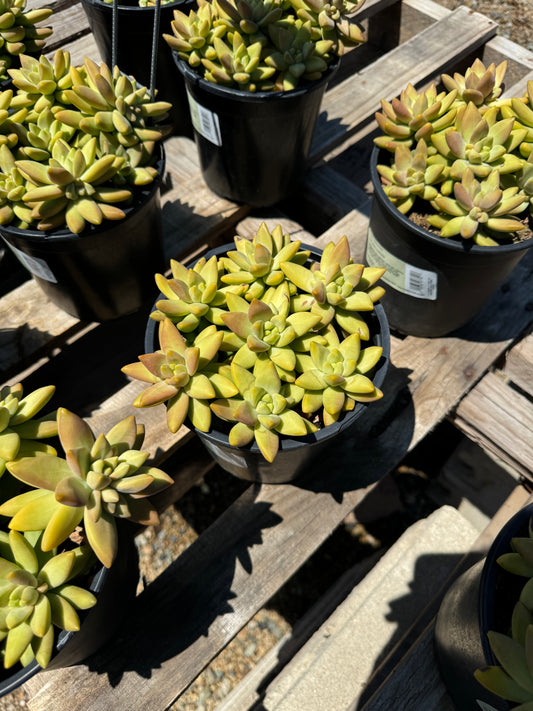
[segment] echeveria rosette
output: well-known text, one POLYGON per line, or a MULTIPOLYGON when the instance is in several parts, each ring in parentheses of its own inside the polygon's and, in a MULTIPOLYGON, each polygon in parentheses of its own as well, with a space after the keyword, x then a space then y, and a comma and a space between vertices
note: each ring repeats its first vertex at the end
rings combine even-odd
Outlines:
POLYGON ((59 437, 66 457, 38 452, 33 456, 20 458, 6 465, 13 476, 34 488, 7 501, 0 508, 0 514, 11 518, 9 528, 21 531, 43 530, 42 550, 50 551, 65 541, 82 522, 88 542, 103 565, 110 567, 117 553, 118 537, 115 518, 124 518, 144 524, 158 523, 158 515, 148 498, 172 484, 172 479, 161 470, 145 464, 149 454, 138 450, 144 439, 144 430, 131 415, 115 425, 107 433, 96 437, 86 422, 65 408, 59 408, 57 416, 59 437))
POLYGON ((290 296, 288 284, 284 282, 275 289, 268 304, 256 299, 249 303, 244 299, 232 294, 227 294, 227 304, 230 312, 221 315, 223 323, 242 340, 242 344, 233 357, 232 361, 245 368, 255 370, 258 362, 261 358, 269 358, 275 365, 281 380, 294 383, 295 377, 296 356, 291 346, 295 340, 314 330, 320 321, 320 316, 309 312, 289 313, 290 303, 290 296))
POLYGON ((174 324, 167 318, 159 324, 160 351, 139 356, 139 362, 124 366, 122 370, 126 375, 151 384, 135 400, 133 404, 137 407, 148 407, 166 403, 168 428, 172 432, 177 432, 188 416, 193 426, 202 431, 207 432, 211 425, 211 412, 208 401, 217 397, 231 397, 237 393, 237 389, 233 383, 217 371, 216 366, 212 364, 221 346, 224 334, 213 325, 202 330, 189 345, 174 324))
POLYGON ((236 423, 229 432, 229 442, 232 446, 243 447, 255 440, 262 454, 268 462, 272 463, 279 449, 279 435, 304 436, 317 430, 316 426, 305 419, 292 408, 303 395, 303 389, 291 384, 282 384, 272 360, 259 360, 254 374, 233 362, 231 366, 232 379, 238 389, 238 397, 216 400, 210 404, 213 411, 220 419, 236 423))
POLYGON ((499 99, 503 90, 503 81, 508 63, 504 61, 497 66, 493 62, 486 67, 480 59, 476 58, 471 66, 466 71, 464 75, 455 72, 453 77, 447 74, 441 74, 441 80, 447 90, 456 94, 456 102, 472 103, 477 106, 490 106, 499 99))
POLYGON ((276 226, 271 233, 263 222, 252 240, 237 237, 233 238, 237 249, 228 251, 225 256, 220 257, 219 262, 225 272, 221 277, 221 282, 226 285, 244 286, 244 290, 240 294, 250 302, 253 298, 262 299, 269 290, 278 286, 286 279, 281 267, 282 263, 289 262, 301 265, 305 263, 309 256, 309 251, 300 249, 302 243, 298 240, 291 241, 289 234, 284 233, 280 225, 276 226))
POLYGON ((243 293, 246 289, 246 285, 224 286, 219 281, 219 267, 217 257, 214 255, 207 260, 202 256, 191 269, 175 259, 170 261, 172 277, 168 278, 160 274, 155 275, 156 284, 165 298, 158 301, 156 305, 156 310, 150 315, 153 320, 160 321, 169 318, 182 333, 196 332, 203 322, 223 325, 220 316, 226 306, 226 292, 243 293))
POLYGON ((494 171, 483 181, 477 181, 472 170, 466 169, 461 181, 454 184, 454 198, 438 195, 431 203, 440 213, 428 216, 428 222, 433 226, 440 229, 440 235, 446 238, 459 236, 463 239, 471 239, 477 244, 483 246, 498 246, 498 239, 504 239, 526 227, 515 215, 520 214, 528 207, 528 197, 516 186, 504 189, 500 189, 500 179, 498 171, 494 171))
POLYGON ((95 560, 89 546, 82 546, 56 554, 55 550, 45 553, 40 548, 41 532, 23 534, 13 530, 8 533, 0 532, 0 638, 3 646, 4 668, 10 668, 18 662, 26 666, 35 659, 44 669, 49 663, 53 651, 55 636, 54 627, 73 632, 80 630, 79 610, 85 610, 94 606, 98 600, 91 592, 72 582, 88 570, 95 560))
POLYGON ((372 268, 352 263, 348 239, 344 236, 336 243, 330 242, 324 249, 319 262, 313 262, 309 268, 294 263, 284 262, 280 265, 284 275, 304 294, 296 294, 291 301, 292 311, 309 311, 320 316, 320 322, 324 327, 334 319, 339 326, 348 333, 358 333, 364 341, 369 339, 369 330, 368 325, 358 312, 373 311, 375 302, 385 293, 382 287, 374 286, 376 281, 382 276, 385 270, 380 268, 372 268))
POLYGON ((295 381, 296 386, 304 388, 305 393, 302 399, 302 411, 306 414, 311 414, 322 408, 322 418, 326 426, 337 421, 344 410, 353 410, 356 402, 370 402, 381 398, 383 394, 365 374, 375 367, 382 355, 382 347, 371 346, 361 350, 359 334, 351 334, 339 342, 335 332, 330 330, 328 336, 328 346, 312 340, 310 344, 310 354, 297 354, 297 368, 301 374, 295 381))
POLYGON ((7 463, 19 457, 28 456, 35 452, 55 454, 56 449, 39 440, 56 436, 58 429, 55 412, 49 414, 37 419, 35 417, 49 401, 55 392, 55 386, 47 386, 37 389, 23 398, 23 387, 20 383, 13 386, 3 386, 0 392, 0 477, 4 474, 7 463))
POLYGON ((427 90, 420 93, 409 83, 406 88, 401 91, 400 97, 393 98, 391 102, 381 99, 381 112, 375 113, 375 118, 384 135, 375 138, 374 143, 379 147, 394 152, 398 145, 404 145, 408 147, 422 139, 428 142, 432 134, 441 131, 453 124, 458 109, 453 105, 456 97, 457 91, 437 93, 436 87, 433 83, 427 90))
POLYGON ((381 177, 383 190, 389 199, 402 214, 407 214, 413 206, 416 199, 431 200, 437 196, 438 190, 435 186, 441 179, 446 170, 445 163, 437 163, 429 164, 428 159, 428 149, 425 140, 419 139, 416 148, 411 150, 406 144, 400 144, 395 148, 393 165, 377 165, 377 169, 381 177))
POLYGON ((521 169, 523 160, 513 153, 527 135, 525 129, 515 128, 513 118, 498 120, 499 111, 497 107, 488 109, 483 115, 472 101, 458 111, 453 128, 431 135, 431 142, 438 152, 450 165, 448 182, 444 181, 440 191, 445 194, 450 192, 454 181, 460 181, 466 169, 470 168, 478 179, 484 179, 496 168, 500 174, 513 173, 521 169))

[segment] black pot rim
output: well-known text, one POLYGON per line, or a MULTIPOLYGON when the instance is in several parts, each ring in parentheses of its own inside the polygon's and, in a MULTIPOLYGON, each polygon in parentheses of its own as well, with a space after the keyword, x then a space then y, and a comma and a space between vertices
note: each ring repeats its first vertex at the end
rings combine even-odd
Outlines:
MULTIPOLYGON (((303 445, 327 440, 350 427, 359 416, 364 412, 368 405, 367 403, 358 403, 353 410, 345 413, 341 420, 321 428, 316 432, 303 437, 295 438, 280 436, 279 441, 280 450, 287 450, 294 449, 303 445)), ((372 382, 379 388, 382 384, 386 376, 390 362, 390 330, 384 308, 380 303, 375 303, 373 311, 366 312, 373 315, 379 325, 378 332, 381 338, 382 356, 376 367, 372 382)), ((196 430, 202 437, 217 443, 223 441, 225 446, 232 449, 237 453, 243 451, 259 452, 259 448, 255 441, 245 447, 236 447, 229 444, 227 435, 219 430, 212 424, 209 432, 200 432, 196 430)), ((146 353, 153 352, 155 344, 157 346, 157 331, 158 323, 149 317, 146 326, 144 345, 146 353)), ((205 259, 223 254, 234 247, 233 243, 228 243, 210 250, 204 255, 205 259)), ((310 250, 314 256, 321 256, 322 250, 302 242, 300 247, 305 250, 310 250)), ((164 295, 160 292, 154 303, 151 312, 156 309, 157 300, 165 299, 164 295)))
POLYGON ((160 140, 156 148, 159 152, 156 163, 157 175, 152 182, 144 186, 140 190, 133 186, 132 202, 123 208, 126 216, 119 221, 111 220, 105 220, 99 225, 89 225, 82 233, 76 234, 65 228, 47 232, 34 229, 23 229, 10 224, 0 225, 0 233, 5 232, 25 240, 29 243, 41 243, 45 242, 57 244, 79 240, 97 235, 99 237, 115 229, 117 222, 124 222, 138 206, 147 202, 160 187, 165 168, 166 158, 163 144, 160 140))
POLYGON ((374 146, 371 153, 370 166, 371 177, 375 197, 386 212, 390 215, 406 229, 410 230, 420 238, 433 245, 459 253, 479 255, 492 255, 497 256, 501 254, 529 249, 533 246, 533 237, 519 242, 494 246, 484 246, 473 244, 468 240, 459 241, 443 238, 427 230, 411 221, 407 216, 400 212, 384 193, 379 173, 377 167, 380 155, 392 155, 388 150, 374 146))
POLYGON ((494 607, 495 590, 494 585, 495 570, 498 565, 497 560, 499 556, 509 551, 511 539, 516 536, 517 532, 533 515, 533 503, 530 503, 514 514, 500 530, 489 549, 481 571, 478 600, 479 622, 479 627, 481 634, 481 641, 485 657, 494 664, 498 663, 493 654, 488 641, 487 633, 491 628, 491 612, 494 607))
POLYGON ((219 85, 204 78, 200 73, 181 58, 176 50, 171 50, 175 62, 184 79, 194 85, 200 85, 205 92, 224 97, 231 97, 236 100, 254 103, 261 103, 270 98, 275 98, 280 101, 287 100, 303 95, 329 81, 337 71, 340 65, 340 57, 333 60, 320 78, 314 81, 303 83, 294 89, 283 91, 266 91, 252 92, 230 86, 219 85))

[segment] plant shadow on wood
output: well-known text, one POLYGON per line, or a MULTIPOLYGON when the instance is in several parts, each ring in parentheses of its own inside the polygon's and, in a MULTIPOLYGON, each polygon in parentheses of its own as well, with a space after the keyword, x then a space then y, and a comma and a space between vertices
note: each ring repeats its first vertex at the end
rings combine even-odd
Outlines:
POLYGON ((330 493, 335 500, 341 502, 345 493, 370 486, 380 480, 398 464, 408 452, 411 444, 415 420, 414 404, 409 389, 409 370, 396 368, 391 364, 382 387, 384 394, 382 399, 367 406, 361 416, 355 421, 353 426, 340 443, 336 443, 318 458, 311 470, 294 484, 311 491, 330 493))
MULTIPOLYGON (((276 526, 281 522, 280 516, 272 512, 269 503, 255 503, 256 489, 250 486, 238 503, 242 510, 242 517, 237 516, 238 524, 232 524, 228 516, 223 514, 215 523, 137 597, 128 616, 130 624, 121 626, 115 640, 99 653, 85 661, 91 671, 107 674, 111 685, 117 686, 126 672, 134 672, 144 678, 150 678, 153 670, 161 667, 164 662, 197 645, 199 656, 205 657, 205 649, 212 646, 214 656, 218 642, 215 637, 226 634, 229 623, 225 618, 234 611, 230 601, 237 596, 231 591, 239 563, 247 575, 251 572, 252 564, 249 549, 262 543, 262 530, 276 526)), ((184 679, 190 675, 190 669, 183 668, 184 679)), ((175 677, 175 687, 179 689, 180 681, 175 677)))

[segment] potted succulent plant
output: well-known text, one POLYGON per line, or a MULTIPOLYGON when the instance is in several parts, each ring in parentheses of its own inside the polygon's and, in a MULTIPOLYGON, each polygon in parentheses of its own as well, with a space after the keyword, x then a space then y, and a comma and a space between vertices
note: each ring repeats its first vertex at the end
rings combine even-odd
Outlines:
POLYGON ((197 10, 187 14, 175 9, 171 34, 162 34, 175 53, 177 66, 185 79, 204 181, 214 192, 226 198, 256 206, 273 205, 294 190, 304 175, 312 136, 323 94, 345 49, 363 42, 363 36, 352 16, 362 5, 364 0, 252 0, 199 0, 197 10))
POLYGON ((382 101, 382 110, 375 115, 382 134, 376 137, 371 160, 371 171, 374 195, 367 239, 366 258, 369 264, 381 263, 388 268, 385 281, 390 288, 384 302, 391 326, 404 333, 421 336, 441 336, 466 323, 477 311, 533 244, 531 228, 531 208, 533 165, 533 82, 529 82, 524 97, 502 99, 502 84, 507 64, 485 66, 477 59, 464 75, 441 75, 443 89, 439 94, 435 85, 419 93, 411 84, 392 102, 382 101))
POLYGON ((168 429, 175 433, 186 420, 195 428, 202 441, 224 469, 244 479, 274 483, 290 481, 303 473, 311 460, 331 444, 334 438, 349 431, 366 404, 379 399, 389 359, 388 324, 381 305, 375 303, 384 291, 376 283, 384 271, 353 263, 345 236, 321 251, 291 240, 278 224, 271 234, 264 223, 252 241, 235 237, 235 245, 225 245, 210 252, 190 268, 172 260, 172 278, 155 275, 161 293, 147 326, 144 355, 137 362, 123 367, 123 372, 150 385, 134 400, 134 406, 143 407, 166 403, 168 429))
POLYGON ((170 46, 162 39, 162 30, 168 31, 175 9, 187 12, 195 6, 194 0, 162 0, 159 4, 154 0, 122 0, 114 2, 110 0, 82 0, 82 6, 88 19, 91 30, 103 61, 110 66, 115 62, 124 73, 134 76, 139 83, 157 92, 157 99, 167 101, 172 105, 169 111, 169 122, 175 135, 193 136, 192 127, 183 79, 177 74, 170 46))
POLYGON ((38 8, 26 9, 27 0, 0 0, 0 82, 3 89, 12 82, 7 70, 20 67, 19 58, 21 54, 27 54, 35 56, 40 54, 52 32, 52 27, 38 27, 39 24, 49 18, 52 14, 52 8, 38 8))
POLYGON ((151 101, 146 88, 137 86, 133 79, 87 58, 79 67, 72 66, 69 52, 58 50, 51 61, 42 56, 38 59, 21 54, 21 68, 9 70, 15 88, 0 93, 1 118, 0 129, 0 235, 29 270, 49 297, 65 310, 83 320, 103 321, 133 312, 143 304, 152 292, 145 272, 163 265, 161 216, 159 202, 160 181, 164 170, 164 155, 160 141, 168 129, 156 123, 166 117, 168 103, 151 101))
POLYGON ((485 557, 458 578, 447 593, 440 607, 435 628, 436 653, 441 673, 456 707, 461 711, 469 711, 480 708, 484 711, 506 711, 511 708, 521 711, 530 711, 533 707, 533 663, 531 642, 533 633, 533 505, 529 504, 512 517, 500 531, 485 557))
POLYGON ((3 525, 0 531, 0 639, 3 670, 0 674, 0 696, 9 693, 41 669, 69 665, 81 661, 110 637, 127 605, 135 594, 138 580, 137 555, 131 532, 120 526, 125 520, 147 524, 158 522, 157 514, 148 498, 173 482, 164 472, 145 463, 149 454, 140 451, 145 432, 132 415, 115 425, 106 433, 96 437, 85 421, 63 407, 38 419, 36 414, 47 404, 54 392, 54 386, 41 388, 23 398, 22 386, 4 386, 0 392, 0 449, 4 468, 0 509, 3 525), (62 457, 50 443, 42 441, 57 436, 64 453, 62 457))

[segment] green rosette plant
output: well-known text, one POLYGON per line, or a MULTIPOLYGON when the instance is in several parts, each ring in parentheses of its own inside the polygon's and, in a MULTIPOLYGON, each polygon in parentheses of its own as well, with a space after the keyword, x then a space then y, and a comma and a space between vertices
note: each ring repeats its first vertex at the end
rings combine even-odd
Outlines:
POLYGON ((407 217, 416 217, 416 223, 446 239, 469 240, 475 244, 488 247, 520 241, 530 234, 531 202, 531 163, 528 159, 533 145, 533 82, 528 82, 524 96, 506 99, 502 96, 506 62, 486 66, 478 58, 463 74, 441 75, 442 91, 434 84, 420 92, 410 85, 390 102, 382 100, 381 111, 374 116, 382 133, 373 140, 382 150, 377 168, 385 195, 407 217))
POLYGON ((149 454, 139 450, 144 438, 144 428, 138 425, 132 415, 116 424, 105 434, 95 435, 85 421, 65 408, 59 408, 57 413, 58 435, 65 454, 64 458, 52 453, 37 452, 32 456, 20 456, 6 465, 11 475, 32 488, 2 504, 0 514, 10 518, 9 529, 25 532, 43 530, 41 545, 43 551, 49 551, 62 545, 81 523, 89 544, 102 564, 109 568, 112 564, 118 552, 118 534, 115 519, 122 518, 148 525, 158 521, 158 516, 148 497, 162 490, 172 483, 172 479, 161 470, 145 464, 149 454))
POLYGON ((56 628, 72 632, 80 630, 79 610, 88 610, 97 603, 96 597, 89 591, 71 582, 88 571, 94 562, 94 556, 87 545, 57 553, 53 551, 43 552, 40 546, 41 532, 34 532, 23 535, 16 531, 0 532, 0 641, 3 646, 2 652, 4 668, 9 669, 19 662, 25 667, 35 659, 41 667, 46 668, 53 652, 56 628))
POLYGON ((8 70, 19 66, 19 57, 23 54, 39 54, 43 50, 47 39, 52 35, 52 27, 37 26, 52 15, 52 9, 43 7, 28 9, 26 0, 0 0, 0 81, 5 81, 9 79, 8 70))
POLYGON ((334 423, 359 402, 370 402, 383 396, 372 382, 372 373, 382 356, 382 347, 364 344, 371 336, 366 316, 384 292, 377 282, 385 270, 353 263, 346 236, 327 245, 316 262, 299 240, 292 241, 279 225, 271 233, 263 222, 252 240, 234 237, 235 248, 199 261, 190 267, 173 261, 170 276, 155 275, 162 295, 150 317, 159 323, 159 349, 122 368, 123 373, 149 385, 132 402, 137 408, 165 404, 169 430, 175 432, 187 421, 202 433, 228 422, 230 445, 244 447, 255 441, 265 459, 271 463, 278 453, 280 436, 301 437, 334 423))
POLYGON ((98 64, 87 58, 81 66, 73 66, 68 51, 58 50, 51 61, 44 57, 20 56, 20 68, 8 70, 15 87, 0 94, 0 224, 45 231, 66 227, 75 234, 81 234, 90 225, 99 225, 106 220, 119 220, 125 217, 123 207, 130 204, 136 191, 152 182, 157 175, 155 146, 171 129, 162 123, 168 115, 170 104, 150 99, 148 88, 137 85, 134 78, 123 75, 117 67, 112 70, 104 63, 98 64))
POLYGON ((363 5, 364 0, 336 0, 329 2, 321 0, 199 0, 198 7, 187 14, 178 9, 174 10, 174 19, 171 23, 172 34, 163 33, 163 37, 172 49, 192 67, 200 70, 203 77, 211 82, 248 91, 284 91, 294 89, 304 80, 312 81, 321 77, 332 61, 343 54, 346 47, 354 47, 364 41, 363 33, 353 17, 363 5))

